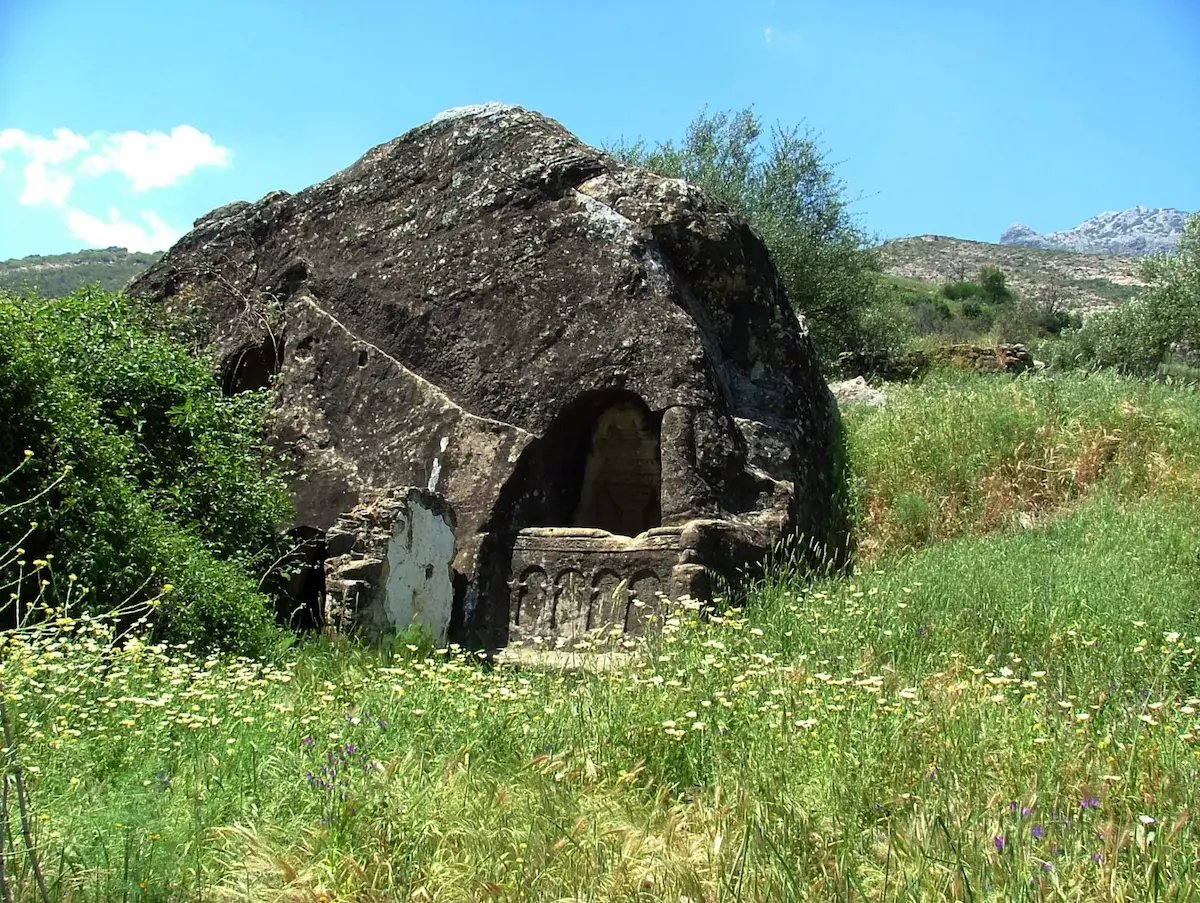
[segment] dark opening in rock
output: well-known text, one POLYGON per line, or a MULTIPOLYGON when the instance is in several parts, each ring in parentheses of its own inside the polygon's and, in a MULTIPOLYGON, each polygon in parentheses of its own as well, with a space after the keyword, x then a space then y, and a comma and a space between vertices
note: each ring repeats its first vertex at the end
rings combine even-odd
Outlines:
POLYGON ((282 361, 282 347, 271 334, 267 334, 260 342, 247 345, 226 358, 221 369, 221 381, 222 391, 227 395, 270 387, 272 378, 280 372, 282 361))
POLYGON ((276 622, 295 631, 310 631, 320 629, 324 623, 323 607, 325 592, 324 562, 327 554, 324 532, 305 525, 296 525, 288 531, 293 544, 290 554, 277 564, 277 569, 272 572, 272 584, 276 597, 276 622))
POLYGON ((568 403, 539 440, 528 448, 499 495, 497 504, 481 532, 508 534, 527 527, 592 527, 632 537, 661 524, 661 473, 660 436, 662 413, 652 413, 637 394, 622 390, 605 390, 585 393, 568 403))
POLYGON ((583 473, 578 505, 575 512, 574 526, 599 528, 615 534, 634 536, 661 524, 661 471, 658 426, 652 423, 644 404, 638 401, 621 401, 604 409, 594 421, 583 473))

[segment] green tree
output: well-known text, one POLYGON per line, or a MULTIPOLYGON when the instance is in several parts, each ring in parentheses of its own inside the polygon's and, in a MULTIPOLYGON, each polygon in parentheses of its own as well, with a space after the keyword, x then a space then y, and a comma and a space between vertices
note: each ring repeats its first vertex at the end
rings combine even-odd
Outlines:
POLYGON ((1196 352, 1200 347, 1200 217, 1199 213, 1190 217, 1175 253, 1149 257, 1141 262, 1141 275, 1147 286, 1139 295, 1118 309, 1092 316, 1081 327, 1065 334, 1074 362, 1087 367, 1112 367, 1132 374, 1152 374, 1175 347, 1196 352))
MULTIPOLYGON (((223 397, 205 362, 189 355, 186 348, 151 328, 154 313, 119 295, 86 288, 62 299, 20 298, 0 293, 0 475, 10 475, 0 485, 0 550, 24 547, 26 560, 53 558, 55 571, 76 574, 99 610, 159 595, 164 584, 174 585, 157 615, 161 635, 253 651, 271 641, 272 607, 259 582, 284 550, 277 526, 291 517, 284 479, 270 463, 262 438, 267 399, 265 391, 223 397)), ((0 584, 13 576, 0 573, 0 584)))
POLYGON ((984 265, 981 269, 979 283, 982 288, 985 299, 991 303, 998 304, 1011 299, 1012 294, 1007 285, 1006 274, 997 267, 984 265))
POLYGON ((650 149, 642 142, 615 148, 615 156, 668 177, 684 179, 711 192, 743 216, 763 238, 782 277, 791 303, 807 319, 814 342, 827 362, 843 351, 869 346, 876 322, 866 313, 879 298, 878 260, 866 236, 851 216, 844 188, 811 131, 775 126, 766 141, 760 120, 750 107, 733 113, 701 113, 691 124, 681 145, 668 141, 650 149))

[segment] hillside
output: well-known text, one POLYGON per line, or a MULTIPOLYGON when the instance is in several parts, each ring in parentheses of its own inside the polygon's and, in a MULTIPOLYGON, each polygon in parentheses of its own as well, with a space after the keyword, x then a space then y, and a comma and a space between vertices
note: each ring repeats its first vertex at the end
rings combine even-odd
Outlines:
POLYGON ((1063 308, 1072 312, 1087 313, 1117 306, 1132 297, 1143 284, 1137 274, 1137 258, 1039 249, 971 241, 935 235, 922 235, 888 242, 879 249, 884 272, 890 275, 920 280, 927 283, 943 284, 974 279, 984 265, 999 267, 1008 276, 1008 285, 1024 297, 1034 299, 1056 297, 1063 308))
POLYGON ((113 291, 123 289, 129 280, 159 258, 162 254, 130 252, 123 248, 112 247, 104 249, 93 249, 55 255, 36 255, 0 261, 0 288, 15 291, 36 291, 44 297, 59 297, 85 285, 99 283, 102 290, 113 291))
POLYGON ((1048 250, 1062 250, 1093 254, 1110 254, 1135 257, 1158 253, 1169 253, 1173 251, 1183 233, 1188 214, 1175 208, 1148 208, 1138 206, 1123 211, 1102 213, 1071 229, 1041 235, 1022 223, 1014 224, 1000 236, 999 243, 1005 245, 1017 245, 1048 250))

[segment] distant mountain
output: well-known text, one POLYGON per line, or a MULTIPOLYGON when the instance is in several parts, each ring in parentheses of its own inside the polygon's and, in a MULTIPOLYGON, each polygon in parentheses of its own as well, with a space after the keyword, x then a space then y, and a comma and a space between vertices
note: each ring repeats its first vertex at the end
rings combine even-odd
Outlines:
POLYGON ((1122 256, 1143 256, 1156 253, 1173 251, 1184 230, 1184 225, 1189 214, 1173 208, 1147 208, 1139 206, 1120 212, 1104 212, 1071 229, 1042 235, 1022 223, 1014 224, 1000 236, 999 243, 1003 245, 1015 245, 1048 250, 1059 250, 1093 254, 1112 254, 1122 256))
POLYGON ((0 289, 18 292, 35 291, 43 297, 60 297, 86 285, 97 283, 105 290, 112 291, 123 289, 133 276, 137 275, 160 257, 161 253, 130 252, 123 248, 112 247, 105 249, 93 249, 55 255, 33 255, 22 258, 0 261, 0 289))
POLYGON ((888 275, 918 280, 933 286, 976 279, 983 265, 998 267, 1006 274, 1008 283, 1022 298, 1053 300, 1066 310, 1084 314, 1118 306, 1136 295, 1143 285, 1138 273, 1138 259, 1107 254, 1092 254, 985 243, 934 235, 922 235, 887 242, 879 249, 884 271, 888 275))

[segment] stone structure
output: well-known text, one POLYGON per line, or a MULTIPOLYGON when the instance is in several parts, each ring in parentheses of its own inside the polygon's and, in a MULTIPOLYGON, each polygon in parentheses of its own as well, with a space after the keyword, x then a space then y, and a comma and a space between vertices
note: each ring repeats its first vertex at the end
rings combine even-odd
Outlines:
POLYGON ((452 563, 455 545, 453 512, 441 497, 420 488, 409 487, 385 493, 382 497, 342 515, 326 533, 325 584, 325 623, 337 631, 364 635, 371 640, 415 624, 428 628, 436 643, 446 643, 453 607, 452 563))
POLYGON ((843 352, 836 361, 837 371, 847 378, 861 377, 889 381, 904 381, 918 378, 936 364, 982 372, 1021 373, 1033 367, 1033 360, 1025 345, 1019 344, 998 344, 994 346, 984 346, 967 343, 961 343, 939 347, 927 353, 921 351, 899 354, 884 351, 870 352, 843 352))
POLYGON ((792 309, 764 244, 740 218, 693 186, 629 167, 582 143, 553 121, 517 107, 489 105, 450 111, 367 154, 349 168, 293 196, 281 192, 214 210, 130 288, 188 317, 218 361, 227 391, 271 384, 276 398, 270 439, 300 474, 293 486, 299 524, 327 531, 341 514, 397 486, 423 486, 442 494, 455 513, 455 612, 449 633, 465 642, 499 646, 532 630, 560 633, 638 623, 632 602, 652 607, 673 594, 703 591, 712 576, 734 579, 782 539, 839 543, 831 533, 836 406, 821 375, 802 317, 792 309))

